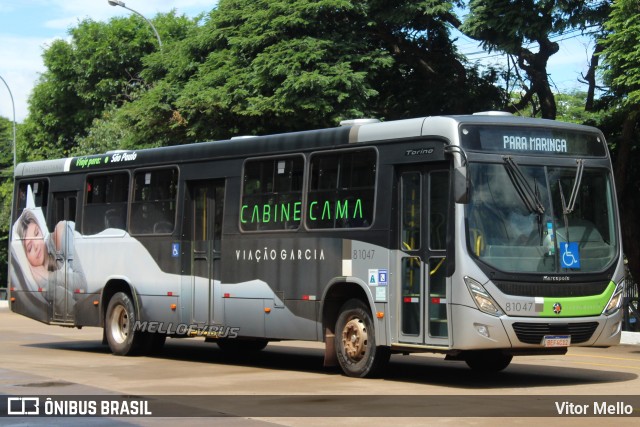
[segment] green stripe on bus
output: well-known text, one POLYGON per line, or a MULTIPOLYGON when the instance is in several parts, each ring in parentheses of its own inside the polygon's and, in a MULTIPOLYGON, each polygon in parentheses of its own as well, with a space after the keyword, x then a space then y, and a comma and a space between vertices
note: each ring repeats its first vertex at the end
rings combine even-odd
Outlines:
POLYGON ((615 282, 610 282, 607 288, 602 294, 594 296, 578 297, 565 297, 561 298, 545 297, 543 311, 538 315, 541 317, 566 317, 595 316, 600 315, 609 301, 616 287, 615 282))

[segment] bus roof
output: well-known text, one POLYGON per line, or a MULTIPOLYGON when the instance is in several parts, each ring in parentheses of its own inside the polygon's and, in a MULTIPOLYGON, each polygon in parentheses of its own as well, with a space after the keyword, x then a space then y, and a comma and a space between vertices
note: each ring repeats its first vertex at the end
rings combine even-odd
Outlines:
POLYGON ((344 147, 350 144, 380 142, 408 139, 424 136, 452 136, 459 124, 503 124, 554 127, 559 127, 581 131, 590 130, 594 132, 594 128, 550 120, 525 118, 492 112, 470 115, 435 116, 374 123, 358 124, 333 128, 232 139, 136 150, 119 150, 101 154, 51 160, 37 161, 17 164, 15 171, 15 177, 53 174, 84 170, 88 171, 140 166, 147 164, 164 164, 215 159, 232 158, 314 150, 344 147))

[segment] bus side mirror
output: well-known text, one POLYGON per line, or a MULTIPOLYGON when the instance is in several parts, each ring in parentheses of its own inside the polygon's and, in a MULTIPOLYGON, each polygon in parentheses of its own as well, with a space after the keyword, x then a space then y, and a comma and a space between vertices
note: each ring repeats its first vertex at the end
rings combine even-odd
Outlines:
POLYGON ((456 203, 465 204, 469 203, 469 183, 467 173, 467 167, 465 166, 455 167, 454 174, 453 186, 454 194, 454 199, 456 203))

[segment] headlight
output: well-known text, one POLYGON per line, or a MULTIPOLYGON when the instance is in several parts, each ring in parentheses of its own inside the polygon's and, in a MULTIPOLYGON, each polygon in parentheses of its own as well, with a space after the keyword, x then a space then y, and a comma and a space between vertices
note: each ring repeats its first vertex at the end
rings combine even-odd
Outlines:
POLYGON ((622 304, 623 299, 623 295, 625 280, 622 280, 617 286, 612 296, 603 312, 604 315, 610 315, 614 313, 619 310, 622 304))
POLYGON ((495 301, 481 284, 475 280, 465 275, 464 280, 479 310, 485 313, 495 316, 500 316, 504 314, 495 301))

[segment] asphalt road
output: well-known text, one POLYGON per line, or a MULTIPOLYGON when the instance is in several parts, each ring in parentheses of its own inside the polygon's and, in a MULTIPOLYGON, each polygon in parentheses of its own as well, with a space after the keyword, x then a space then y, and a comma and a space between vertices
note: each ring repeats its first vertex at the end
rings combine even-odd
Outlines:
POLYGON ((384 379, 355 379, 342 376, 338 370, 322 368, 323 347, 322 343, 288 342, 272 343, 262 352, 246 357, 232 357, 200 339, 168 339, 162 354, 152 357, 117 357, 101 344, 103 330, 95 328, 74 329, 45 325, 12 313, 6 308, 0 308, 0 409, 9 397, 26 396, 98 400, 124 397, 150 401, 155 417, 43 418, 4 416, 0 412, 0 425, 105 425, 197 425, 266 426, 272 425, 303 426, 437 425, 502 426, 544 424, 587 426, 613 422, 617 425, 640 425, 640 345, 622 345, 610 348, 571 348, 566 356, 517 357, 505 371, 494 375, 476 375, 462 362, 445 361, 441 355, 393 355, 384 379), (584 419, 580 411, 591 417, 584 419))

